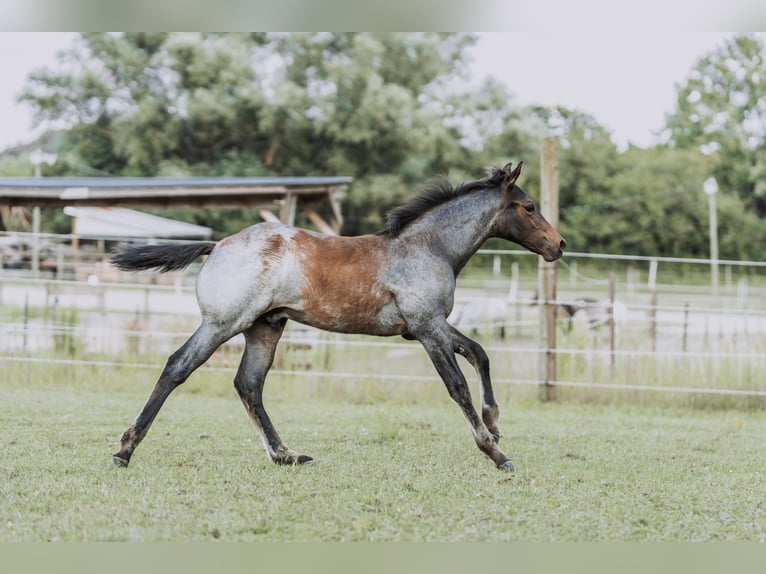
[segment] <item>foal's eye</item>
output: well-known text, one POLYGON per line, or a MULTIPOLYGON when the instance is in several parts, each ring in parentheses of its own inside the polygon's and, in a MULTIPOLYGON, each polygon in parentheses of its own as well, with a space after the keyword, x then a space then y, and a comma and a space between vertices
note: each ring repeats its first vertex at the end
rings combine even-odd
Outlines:
POLYGON ((535 205, 533 204, 528 204, 524 206, 524 209, 529 213, 534 213, 536 209, 535 205))

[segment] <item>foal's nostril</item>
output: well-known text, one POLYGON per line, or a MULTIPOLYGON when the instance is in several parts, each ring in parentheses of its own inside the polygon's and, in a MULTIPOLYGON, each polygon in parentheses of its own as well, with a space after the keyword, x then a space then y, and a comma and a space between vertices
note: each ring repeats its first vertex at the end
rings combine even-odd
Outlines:
POLYGON ((560 249, 563 251, 565 248, 567 244, 566 240, 562 238, 562 239, 560 243, 560 249))

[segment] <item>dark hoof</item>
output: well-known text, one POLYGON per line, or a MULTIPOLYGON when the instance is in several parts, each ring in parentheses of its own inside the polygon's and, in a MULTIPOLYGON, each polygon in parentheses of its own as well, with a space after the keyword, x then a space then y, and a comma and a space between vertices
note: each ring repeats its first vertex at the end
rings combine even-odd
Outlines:
POLYGON ((305 455, 298 455, 296 456, 287 456, 273 459, 273 462, 280 465, 290 465, 309 464, 313 463, 313 458, 309 456, 305 455))
POLYGON ((113 459, 112 459, 115 466, 119 468, 127 468, 129 463, 129 459, 123 458, 117 455, 113 455, 113 459))
POLYGON ((503 470, 508 472, 512 472, 515 471, 515 467, 512 462, 509 460, 505 462, 498 465, 497 466, 498 469, 503 470))

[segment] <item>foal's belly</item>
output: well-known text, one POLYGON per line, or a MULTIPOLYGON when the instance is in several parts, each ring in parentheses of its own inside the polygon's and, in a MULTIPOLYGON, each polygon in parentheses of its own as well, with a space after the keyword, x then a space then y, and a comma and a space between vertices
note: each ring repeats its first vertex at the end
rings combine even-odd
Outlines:
POLYGON ((284 308, 282 312, 284 316, 299 322, 321 329, 335 332, 386 336, 401 335, 407 333, 407 324, 401 316, 393 299, 369 299, 345 297, 336 294, 328 297, 317 296, 294 308, 284 308))

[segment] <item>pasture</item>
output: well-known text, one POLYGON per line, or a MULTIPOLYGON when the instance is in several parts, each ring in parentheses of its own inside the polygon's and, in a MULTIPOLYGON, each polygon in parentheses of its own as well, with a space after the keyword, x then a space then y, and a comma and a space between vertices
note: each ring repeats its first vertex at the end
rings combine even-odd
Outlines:
MULTIPOLYGON (((144 403, 168 355, 186 339, 199 317, 188 276, 167 284, 115 284, 4 278, 0 286, 0 444, 0 541, 655 541, 723 540, 766 541, 764 373, 766 357, 763 271, 727 274, 719 297, 710 297, 703 272, 695 283, 661 262, 656 314, 645 286, 648 267, 621 270, 617 298, 627 304, 627 319, 617 330, 615 353, 609 353, 609 328, 590 329, 582 321, 558 326, 558 398, 550 404, 538 401, 539 307, 533 303, 537 271, 523 257, 516 301, 508 297, 508 264, 498 275, 488 269, 491 258, 480 259, 459 285, 458 305, 493 298, 506 304, 506 339, 498 339, 489 325, 479 325, 477 336, 489 353, 500 411, 501 447, 516 464, 516 473, 502 473, 477 450, 462 416, 418 343, 390 339, 312 334, 289 326, 266 384, 264 401, 285 443, 315 458, 309 467, 278 466, 271 463, 231 384, 242 350, 241 336, 226 344, 169 399, 127 470, 114 468, 111 458, 121 434, 144 403)), ((605 267, 569 264, 559 275, 559 299, 605 298, 605 267)), ((472 368, 459 359, 477 402, 477 380, 472 368)))
POLYGON ((410 391, 383 393, 357 386, 353 394, 330 382, 299 393, 305 382, 274 373, 266 385, 266 399, 285 442, 315 457, 314 465, 280 466, 272 464, 231 385, 233 370, 202 369, 171 397, 128 469, 115 469, 110 458, 120 434, 142 404, 156 374, 150 370, 76 365, 3 363, 0 465, 0 541, 535 541, 766 540, 766 492, 764 488, 766 413, 761 409, 702 409, 679 405, 637 405, 619 401, 593 405, 579 401, 539 402, 521 388, 500 393, 502 444, 518 468, 514 474, 501 472, 475 449, 460 412, 438 382, 414 383, 410 391))

